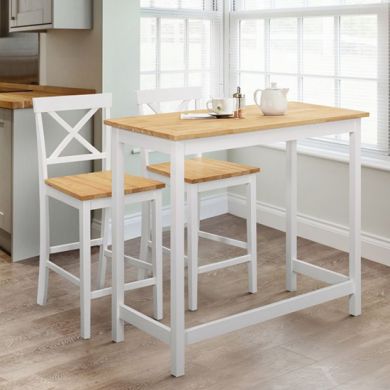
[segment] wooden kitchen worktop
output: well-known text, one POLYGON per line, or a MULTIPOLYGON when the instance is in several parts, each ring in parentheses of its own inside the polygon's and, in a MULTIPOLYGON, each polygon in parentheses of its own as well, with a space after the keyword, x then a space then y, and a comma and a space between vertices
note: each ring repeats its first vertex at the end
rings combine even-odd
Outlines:
POLYGON ((32 99, 36 97, 44 97, 57 96, 74 95, 95 93, 95 90, 87 89, 71 88, 48 86, 37 85, 17 84, 0 82, 0 108, 11 109, 21 109, 32 108, 32 99))

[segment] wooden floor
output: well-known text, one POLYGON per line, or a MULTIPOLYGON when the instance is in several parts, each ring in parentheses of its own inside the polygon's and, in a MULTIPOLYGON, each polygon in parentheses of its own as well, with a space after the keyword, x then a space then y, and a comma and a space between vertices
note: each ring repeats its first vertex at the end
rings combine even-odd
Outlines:
MULTIPOLYGON (((93 302, 93 338, 89 341, 80 340, 78 290, 56 275, 51 274, 48 306, 39 308, 35 303, 38 266, 36 260, 11 265, 6 256, 0 253, 0 389, 36 389, 157 390, 278 389, 308 390, 325 389, 354 390, 367 389, 371 390, 390 389, 390 268, 367 261, 363 261, 363 316, 354 319, 347 315, 347 300, 343 299, 274 320, 209 341, 189 346, 187 356, 187 376, 175 380, 169 374, 169 351, 167 346, 130 326, 126 326, 125 343, 112 344, 110 329, 110 297, 93 302)), ((259 293, 251 296, 246 293, 247 279, 244 265, 200 276, 200 310, 196 313, 186 313, 187 325, 196 324, 279 300, 291 294, 284 291, 284 233, 259 226, 258 233, 259 255, 259 293)), ((301 239, 299 243, 299 257, 338 271, 347 272, 347 257, 344 253, 301 239)), ((245 239, 245 226, 243 220, 227 215, 202 222, 204 230, 245 239)), ((208 262, 239 254, 241 250, 201 240, 200 257, 208 262)), ((127 294, 126 302, 148 314, 152 311, 151 290, 148 288, 127 294)), ((55 256, 55 261, 74 273, 78 270, 77 252, 55 256)), ((164 323, 169 323, 169 264, 165 258, 165 316, 164 323)), ((299 276, 299 293, 322 287, 320 283, 299 276)), ((138 240, 129 242, 127 251, 134 255, 138 250, 138 240)), ((94 250, 94 272, 96 268, 97 254, 94 250)), ((134 277, 134 270, 128 270, 128 278, 134 277)))

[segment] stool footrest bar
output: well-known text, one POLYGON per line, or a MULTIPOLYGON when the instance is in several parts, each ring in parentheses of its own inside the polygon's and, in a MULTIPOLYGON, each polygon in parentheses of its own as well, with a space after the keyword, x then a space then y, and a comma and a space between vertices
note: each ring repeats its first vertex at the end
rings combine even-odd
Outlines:
MULTIPOLYGON (((130 291, 155 285, 156 284, 156 280, 153 276, 153 278, 149 278, 137 281, 126 283, 124 286, 124 291, 130 291)), ((112 294, 112 289, 113 288, 109 287, 93 291, 91 294, 91 299, 95 299, 110 295, 112 294)))
MULTIPOLYGON (((131 256, 125 255, 124 258, 127 261, 132 265, 138 268, 144 269, 144 270, 148 271, 152 271, 153 268, 151 264, 145 261, 135 258, 131 256)), ((106 249, 105 254, 106 257, 111 259, 112 257, 112 251, 106 249)))
MULTIPOLYGON (((164 253, 168 255, 172 254, 171 253, 171 249, 167 247, 163 246, 162 248, 163 252, 164 253)), ((149 241, 148 244, 149 247, 153 246, 152 245, 152 241, 149 241)), ((188 256, 186 255, 185 254, 184 258, 187 262, 188 259, 188 256)))
MULTIPOLYGON (((72 243, 60 245, 50 247, 50 254, 54 254, 59 253, 80 249, 80 244, 79 242, 76 242, 72 243)), ((91 247, 98 246, 102 245, 102 240, 103 239, 100 238, 92 240, 91 241, 90 243, 91 247)))
POLYGON ((54 272, 55 272, 66 279, 70 282, 77 286, 80 286, 80 279, 69 272, 50 261, 47 261, 47 267, 54 272))
POLYGON ((333 285, 344 282, 350 280, 347 276, 324 268, 299 260, 295 259, 293 262, 293 271, 299 274, 302 274, 313 279, 321 281, 325 283, 333 285))
POLYGON ((200 238, 206 239, 225 244, 244 249, 247 249, 248 247, 247 243, 242 241, 237 240, 222 236, 202 231, 199 231, 198 234, 200 238))
POLYGON ((125 305, 120 305, 120 318, 126 322, 132 325, 165 343, 168 344, 170 343, 170 335, 171 329, 167 326, 125 305))
POLYGON ((198 272, 200 274, 209 272, 214 271, 220 269, 226 268, 249 262, 251 259, 250 255, 246 255, 242 256, 209 264, 205 265, 199 267, 198 272))

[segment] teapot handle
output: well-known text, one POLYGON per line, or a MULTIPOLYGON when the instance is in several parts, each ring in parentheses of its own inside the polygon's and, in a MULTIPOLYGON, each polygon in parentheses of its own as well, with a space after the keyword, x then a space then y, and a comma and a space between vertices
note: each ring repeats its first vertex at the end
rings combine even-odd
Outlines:
POLYGON ((258 103, 258 99, 257 99, 259 92, 263 93, 263 89, 257 89, 254 93, 254 101, 257 106, 261 109, 261 105, 262 104, 258 103))

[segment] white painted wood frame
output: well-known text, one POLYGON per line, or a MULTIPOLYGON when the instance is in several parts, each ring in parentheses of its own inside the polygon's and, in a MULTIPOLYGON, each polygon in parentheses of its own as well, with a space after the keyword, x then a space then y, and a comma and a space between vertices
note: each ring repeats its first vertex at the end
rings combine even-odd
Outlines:
POLYGON ((113 317, 114 341, 123 341, 123 322, 128 322, 170 345, 171 355, 171 374, 178 377, 185 374, 185 351, 186 345, 230 332, 290 313, 343 297, 349 297, 350 302, 349 313, 355 317, 361 314, 361 259, 360 255, 361 163, 360 157, 361 119, 341 121, 284 128, 270 130, 181 141, 172 141, 119 129, 113 127, 113 189, 114 193, 113 204, 114 225, 113 230, 113 275, 115 275, 113 298, 113 317), (289 230, 288 241, 289 253, 287 257, 288 271, 286 289, 291 289, 294 274, 301 273, 322 281, 329 282, 331 286, 300 295, 191 328, 185 330, 184 277, 184 196, 185 192, 184 177, 184 159, 186 155, 221 150, 282 142, 289 142, 290 150, 287 156, 289 165, 294 164, 295 152, 295 142, 310 137, 322 136, 330 134, 339 134, 349 132, 351 141, 350 152, 350 267, 348 276, 335 273, 294 258, 296 241, 296 202, 295 189, 297 177, 294 168, 289 170, 288 175, 291 181, 286 187, 286 195, 289 201, 289 230), (172 213, 171 248, 171 326, 167 327, 123 305, 124 294, 121 271, 123 266, 123 221, 124 201, 123 194, 124 144, 134 145, 146 149, 152 149, 170 155, 172 167, 171 190, 172 213))
MULTIPOLYGON (((98 150, 82 137, 79 133, 87 122, 95 115, 97 111, 102 110, 103 121, 109 118, 112 101, 112 94, 96 94, 92 95, 52 97, 33 99, 37 133, 39 166, 40 220, 40 259, 37 303, 44 306, 47 302, 49 275, 49 270, 53 271, 80 288, 80 315, 81 337, 88 340, 91 336, 91 300, 112 294, 112 287, 105 288, 106 260, 112 256, 108 248, 110 240, 109 217, 112 199, 108 198, 81 201, 47 185, 45 181, 48 177, 48 166, 72 162, 90 160, 102 160, 103 170, 109 170, 111 163, 111 129, 103 124, 103 142, 102 151, 98 150), (66 245, 50 246, 49 210, 48 205, 50 197, 79 210, 80 241, 66 245), (43 114, 48 114, 68 133, 49 157, 47 156, 43 123, 43 114), (74 275, 50 261, 50 254, 69 251, 80 249, 80 278, 74 275), (98 279, 98 285, 96 291, 91 288, 91 247, 95 245, 100 245, 98 279), (101 238, 91 241, 91 210, 103 209, 101 238), (72 140, 78 140, 88 153, 83 155, 61 157, 61 155, 72 140), (70 126, 57 112, 87 110, 75 127, 70 126)), ((123 284, 124 292, 153 285, 154 311, 154 317, 158 320, 162 319, 163 314, 162 277, 162 264, 161 189, 127 195, 125 197, 125 204, 142 203, 151 204, 153 208, 152 231, 152 264, 145 263, 140 260, 125 256, 126 260, 135 267, 151 271, 152 276, 144 280, 123 284)))

